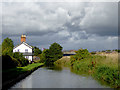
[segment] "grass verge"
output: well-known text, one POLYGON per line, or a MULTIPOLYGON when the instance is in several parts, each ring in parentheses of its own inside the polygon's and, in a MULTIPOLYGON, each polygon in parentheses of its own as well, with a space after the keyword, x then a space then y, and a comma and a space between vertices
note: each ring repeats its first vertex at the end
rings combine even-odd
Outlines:
POLYGON ((35 70, 40 67, 43 66, 43 63, 32 63, 34 64, 30 64, 24 67, 19 67, 5 70, 2 71, 2 88, 4 89, 8 88, 13 85, 17 82, 24 78, 30 74, 35 70))

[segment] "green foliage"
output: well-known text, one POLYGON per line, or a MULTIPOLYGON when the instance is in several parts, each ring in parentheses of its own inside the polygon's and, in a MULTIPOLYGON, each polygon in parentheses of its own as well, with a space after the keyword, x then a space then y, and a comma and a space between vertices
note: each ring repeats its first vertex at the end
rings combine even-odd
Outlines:
POLYGON ((15 59, 13 59, 8 55, 3 55, 1 56, 2 58, 2 69, 8 69, 17 67, 18 63, 15 59))
POLYGON ((114 49, 116 50, 112 50, 117 52, 120 53, 120 50, 118 49, 114 49))
POLYGON ((84 74, 88 74, 92 75, 95 79, 103 81, 107 83, 112 87, 120 87, 120 80, 119 82, 120 77, 119 73, 118 68, 111 66, 113 65, 102 64, 104 63, 108 63, 105 61, 109 59, 106 59, 106 56, 92 55, 90 55, 90 56, 80 60, 75 60, 73 65, 72 68, 75 72, 81 74, 79 73, 84 74))
POLYGON ((13 52, 12 54, 13 50, 13 46, 14 48, 13 41, 11 39, 7 38, 5 39, 4 40, 2 44, 2 55, 8 55, 12 56, 13 52))
POLYGON ((37 56, 43 52, 37 47, 34 47, 34 56, 37 56))
POLYGON ((40 63, 44 63, 46 61, 47 55, 46 57, 47 51, 49 49, 45 49, 42 53, 43 54, 39 54, 40 59, 40 63))
POLYGON ((29 64, 29 63, 28 59, 24 58, 22 54, 23 53, 16 52, 14 53, 13 54, 13 58, 14 58, 19 62, 18 66, 20 67, 21 66, 25 66, 29 64))
POLYGON ((58 43, 55 43, 51 44, 51 45, 49 49, 50 57, 51 57, 51 61, 55 62, 56 61, 61 58, 62 58, 63 54, 62 52, 62 48, 58 43))
POLYGON ((44 51, 42 55, 44 55, 42 57, 42 61, 44 61, 45 65, 53 65, 54 61, 53 60, 54 57, 51 56, 50 51, 51 50, 48 49, 44 50, 44 51))
POLYGON ((49 49, 44 50, 40 56, 40 61, 45 63, 47 65, 53 65, 55 61, 56 61, 61 58, 62 58, 63 54, 62 51, 62 47, 57 43, 53 43, 49 48, 49 49))
POLYGON ((4 70, 2 72, 2 81, 3 83, 9 80, 13 80, 13 79, 17 78, 26 72, 30 72, 43 65, 43 63, 32 63, 34 64, 30 64, 24 67, 8 68, 10 69, 4 70))
POLYGON ((0 45, 0 57, 2 54, 2 45, 0 45))
POLYGON ((71 66, 73 66, 74 62, 77 61, 81 60, 90 56, 90 54, 87 49, 78 49, 80 50, 76 51, 76 54, 70 57, 72 58, 70 59, 71 61, 71 66))
POLYGON ((105 66, 100 66, 99 68, 98 66, 94 74, 94 77, 100 80, 102 80, 110 84, 112 87, 117 88, 119 86, 120 88, 120 78, 119 71, 116 69, 105 66))
POLYGON ((107 52, 111 52, 111 50, 106 50, 107 52))
POLYGON ((4 65, 3 67, 5 68, 6 67, 6 68, 9 67, 9 66, 7 66, 7 65, 9 65, 9 64, 7 64, 7 63, 10 63, 10 67, 16 67, 16 66, 25 66, 29 64, 29 61, 23 57, 23 55, 20 53, 19 52, 13 53, 13 47, 14 47, 13 42, 11 39, 8 38, 4 39, 3 43, 2 44, 3 65, 4 65), (5 62, 6 62, 6 65, 5 65, 5 62), (4 66, 6 66, 4 67, 4 66))
POLYGON ((59 60, 63 55, 62 51, 62 47, 57 43, 53 43, 53 45, 52 43, 49 49, 51 54, 54 58, 55 62, 58 58, 59 60))
POLYGON ((96 52, 91 52, 91 54, 96 54, 96 52))

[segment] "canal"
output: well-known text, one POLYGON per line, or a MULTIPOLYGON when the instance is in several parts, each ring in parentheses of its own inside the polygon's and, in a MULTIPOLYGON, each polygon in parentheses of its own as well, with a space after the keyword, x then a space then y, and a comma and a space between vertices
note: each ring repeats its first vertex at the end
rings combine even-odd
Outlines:
POLYGON ((92 78, 93 77, 88 76, 84 76, 78 75, 72 72, 71 71, 69 68, 52 67, 51 67, 42 67, 35 71, 30 75, 24 79, 17 83, 13 86, 10 88, 109 88, 107 87, 103 85, 102 85, 92 78))

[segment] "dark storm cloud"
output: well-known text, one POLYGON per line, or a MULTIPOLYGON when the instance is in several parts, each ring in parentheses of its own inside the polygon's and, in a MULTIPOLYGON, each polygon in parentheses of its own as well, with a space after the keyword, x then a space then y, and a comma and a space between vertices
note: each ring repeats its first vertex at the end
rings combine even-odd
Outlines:
POLYGON ((74 48, 77 49, 83 47, 95 49, 100 49, 102 48, 101 44, 105 44, 104 48, 113 48, 117 47, 117 43, 115 47, 113 42, 117 42, 118 29, 117 28, 118 17, 117 10, 117 3, 79 3, 81 2, 73 3, 45 3, 41 2, 37 3, 33 2, 29 3, 23 3, 25 2, 19 3, 9 3, 5 2, 7 3, 3 3, 3 11, 2 18, 3 16, 2 31, 3 39, 7 37, 8 37, 12 38, 15 43, 15 45, 20 42, 20 38, 21 34, 26 34, 27 36, 27 42, 34 46, 36 45, 40 47, 45 47, 47 48, 51 43, 56 42, 57 42, 63 45, 65 50, 66 49, 74 48), (113 45, 113 47, 109 46, 106 44, 113 45), (99 47, 95 47, 96 44, 99 47), (92 42, 93 43, 95 44, 93 46, 92 42), (102 41, 101 43, 98 41, 102 41))

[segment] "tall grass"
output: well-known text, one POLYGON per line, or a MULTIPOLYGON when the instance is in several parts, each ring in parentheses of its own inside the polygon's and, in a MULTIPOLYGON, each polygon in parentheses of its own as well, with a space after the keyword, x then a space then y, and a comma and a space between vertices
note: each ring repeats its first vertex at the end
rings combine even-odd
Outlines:
POLYGON ((94 77, 94 78, 99 80, 104 81, 110 85, 110 86, 115 88, 120 87, 120 77, 118 69, 118 58, 116 54, 116 56, 112 55, 108 55, 110 54, 106 55, 92 55, 91 57, 85 58, 81 60, 76 60, 73 65, 73 67, 72 65, 73 70, 80 72, 89 74, 94 77))
POLYGON ((63 56, 63 57, 55 62, 54 63, 54 64, 59 66, 70 67, 70 56, 63 56))

